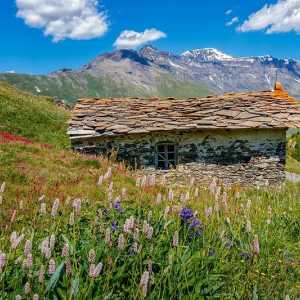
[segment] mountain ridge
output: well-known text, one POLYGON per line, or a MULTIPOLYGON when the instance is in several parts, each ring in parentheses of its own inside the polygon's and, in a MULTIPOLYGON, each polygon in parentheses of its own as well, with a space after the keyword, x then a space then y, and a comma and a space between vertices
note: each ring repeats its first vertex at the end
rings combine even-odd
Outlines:
POLYGON ((66 100, 73 103, 79 98, 86 97, 151 97, 156 96, 165 97, 169 96, 176 97, 184 97, 205 96, 212 93, 221 94, 227 92, 271 90, 278 79, 293 96, 300 97, 300 62, 294 59, 278 58, 269 55, 261 56, 235 57, 214 48, 208 48, 188 50, 180 54, 159 50, 149 44, 138 50, 129 50, 123 49, 101 54, 90 62, 77 69, 73 70, 66 68, 52 72, 47 75, 12 74, 4 73, 0 74, 0 80, 5 80, 17 87, 38 95, 47 95, 66 100))

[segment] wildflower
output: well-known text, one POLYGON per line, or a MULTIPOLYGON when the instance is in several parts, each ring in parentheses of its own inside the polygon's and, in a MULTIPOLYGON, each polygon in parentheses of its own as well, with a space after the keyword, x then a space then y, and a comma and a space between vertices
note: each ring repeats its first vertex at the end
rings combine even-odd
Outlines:
POLYGON ((48 271, 48 275, 53 275, 55 273, 56 269, 56 263, 54 259, 55 258, 51 258, 49 262, 48 271))
POLYGON ((179 235, 178 231, 175 231, 173 237, 173 242, 172 243, 173 247, 178 247, 179 243, 179 235))
POLYGON ((28 282, 27 281, 24 287, 24 293, 27 295, 30 293, 31 289, 30 283, 28 282))
POLYGON ((33 257, 31 253, 29 253, 26 257, 26 258, 23 263, 23 268, 27 268, 30 269, 32 267, 33 263, 33 257))
POLYGON ((55 246, 56 238, 54 234, 51 234, 49 242, 49 247, 51 251, 53 251, 55 246))
POLYGON ((66 274, 68 277, 71 276, 72 272, 72 267, 71 262, 68 258, 65 263, 66 273, 66 274))
POLYGON ((15 300, 22 300, 22 297, 20 295, 16 295, 16 296, 15 300))
POLYGON ((174 199, 174 194, 172 189, 169 189, 168 196, 168 200, 171 201, 174 199))
POLYGON ((11 235, 10 239, 11 243, 11 247, 14 251, 16 249, 22 240, 23 240, 24 236, 23 234, 18 237, 16 232, 13 232, 11 235))
POLYGON ((39 209, 40 214, 44 215, 45 213, 46 215, 46 203, 41 203, 40 206, 40 211, 39 209))
POLYGON ((53 204, 51 214, 52 217, 56 217, 57 215, 58 210, 59 206, 59 199, 56 199, 53 204))
POLYGON ((164 211, 164 219, 166 219, 168 215, 169 214, 171 209, 169 208, 171 207, 167 206, 164 211))
POLYGON ((120 250, 124 250, 125 246, 125 239, 123 234, 120 234, 118 238, 118 249, 120 250))
POLYGON ((70 226, 73 226, 75 222, 74 220, 75 216, 74 217, 74 212, 71 212, 69 219, 69 222, 68 222, 70 226))
POLYGON ((96 257, 96 253, 94 249, 91 249, 89 252, 88 256, 88 260, 90 264, 95 262, 96 257))
POLYGON ((76 214, 78 215, 80 214, 81 206, 81 199, 75 199, 73 202, 72 206, 74 209, 76 214))
POLYGON ((143 297, 146 297, 148 292, 149 279, 150 277, 149 271, 145 271, 142 275, 140 282, 140 286, 142 293, 143 297))
POLYGON ((198 228, 202 226, 202 223, 199 219, 195 218, 194 218, 189 225, 189 229, 191 229, 198 228))
POLYGON ((14 210, 11 217, 10 223, 13 223, 15 221, 16 217, 17 210, 14 210))
POLYGON ((117 230, 118 225, 117 221, 113 221, 111 225, 111 229, 113 232, 117 230))
POLYGON ((46 257, 45 258, 49 259, 51 255, 50 242, 49 237, 48 237, 44 239, 41 244, 41 250, 42 254, 46 257))
POLYGON ((193 213, 192 209, 187 208, 183 208, 180 213, 180 215, 181 219, 185 222, 192 218, 193 217, 193 213))
POLYGON ((114 209, 119 212, 123 211, 122 210, 121 206, 121 202, 119 198, 118 197, 114 203, 114 209))
POLYGON ((255 234, 254 239, 252 243, 252 250, 254 255, 258 256, 260 251, 259 240, 258 235, 256 235, 255 234))
POLYGON ((43 283, 44 282, 45 274, 45 266, 43 265, 41 265, 38 273, 38 279, 39 283, 43 283))
POLYGON ((246 222, 246 227, 245 228, 247 233, 250 233, 251 231, 251 226, 252 228, 251 222, 252 221, 248 220, 246 222))
POLYGON ((90 265, 89 272, 89 276, 93 278, 95 278, 99 277, 100 274, 102 270, 103 266, 104 265, 100 262, 98 265, 92 264, 90 265))
POLYGON ((65 243, 63 247, 61 256, 64 257, 68 257, 69 255, 69 244, 67 243, 65 243))
POLYGON ((156 203, 159 204, 160 204, 162 200, 162 196, 161 193, 158 193, 156 199, 156 203))
POLYGON ((154 232, 152 225, 151 227, 149 224, 148 229, 146 233, 146 235, 147 239, 151 240, 153 235, 153 230, 154 232))
POLYGON ((26 256, 31 252, 32 248, 32 242, 30 240, 26 240, 24 248, 24 255, 26 256))
POLYGON ((5 191, 6 184, 7 183, 3 182, 0 188, 0 193, 4 193, 5 191))
POLYGON ((123 228, 124 232, 128 233, 131 232, 132 229, 133 231, 134 227, 134 223, 135 221, 133 216, 129 217, 131 218, 125 220, 124 226, 123 228))
POLYGON ((6 264, 6 254, 1 252, 0 250, 0 273, 2 273, 4 268, 6 264))
POLYGON ((107 228, 105 234, 105 241, 107 244, 107 245, 111 246, 112 243, 111 238, 111 229, 109 228, 107 228))
POLYGON ((33 296, 33 300, 39 300, 39 295, 38 294, 34 294, 33 296))
POLYGON ((100 186, 102 185, 104 180, 104 176, 102 175, 100 175, 98 180, 97 185, 100 186))

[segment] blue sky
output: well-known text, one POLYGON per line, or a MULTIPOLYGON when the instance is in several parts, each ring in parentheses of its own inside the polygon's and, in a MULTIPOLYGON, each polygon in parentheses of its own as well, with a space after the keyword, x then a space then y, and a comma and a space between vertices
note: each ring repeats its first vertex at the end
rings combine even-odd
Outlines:
MULTIPOLYGON (((282 0, 267 1, 259 0, 245 0, 241 1, 231 0, 206 1, 202 0, 132 0, 128 1, 102 0, 96 8, 94 0, 67 0, 70 5, 71 1, 85 3, 87 13, 93 15, 95 22, 88 29, 85 20, 70 22, 65 19, 63 25, 55 26, 48 20, 33 20, 32 11, 25 10, 29 1, 37 3, 35 7, 51 0, 0 0, 0 33, 1 37, 0 52, 0 72, 12 70, 17 72, 34 73, 46 73, 63 67, 76 68, 88 62, 99 54, 115 49, 114 43, 124 30, 129 30, 141 33, 148 29, 154 29, 158 32, 148 32, 144 37, 155 35, 160 38, 150 43, 161 49, 178 53, 194 48, 213 47, 232 55, 239 56, 260 55, 269 54, 279 57, 291 57, 300 59, 299 47, 300 43, 300 17, 292 20, 287 28, 281 21, 288 18, 295 9, 300 8, 300 1, 282 0), (225 25, 233 19, 239 21, 229 26, 225 25), (45 31, 51 32, 49 36, 45 36, 45 31), (237 28, 242 25, 241 30, 237 28), (268 5, 264 10, 264 5, 268 5)), ((61 18, 53 12, 50 20, 61 18)), ((123 34, 123 40, 127 36, 123 34)))

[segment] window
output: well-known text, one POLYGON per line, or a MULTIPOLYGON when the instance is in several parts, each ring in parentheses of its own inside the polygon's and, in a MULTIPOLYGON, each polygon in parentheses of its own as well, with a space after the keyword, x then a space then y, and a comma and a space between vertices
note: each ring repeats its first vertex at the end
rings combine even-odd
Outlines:
POLYGON ((175 144, 167 143, 162 143, 164 144, 159 144, 157 145, 156 154, 156 158, 157 168, 160 169, 167 170, 176 166, 176 148, 175 144))

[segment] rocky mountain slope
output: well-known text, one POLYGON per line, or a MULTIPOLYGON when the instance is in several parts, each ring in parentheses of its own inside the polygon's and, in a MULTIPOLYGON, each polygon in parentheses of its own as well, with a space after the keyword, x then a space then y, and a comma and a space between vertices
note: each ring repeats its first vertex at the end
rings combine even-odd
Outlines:
POLYGON ((292 59, 279 59, 271 56, 249 57, 240 58, 231 56, 213 48, 199 49, 187 51, 180 55, 176 55, 169 52, 161 51, 151 46, 147 46, 137 51, 131 50, 119 50, 101 55, 88 64, 77 70, 64 69, 45 75, 8 74, 6 73, 0 74, 0 80, 4 80, 20 88, 39 95, 49 95, 72 102, 81 97, 107 97, 140 96, 148 97, 159 96, 172 96, 179 97, 204 96, 208 94, 251 90, 255 91, 272 89, 276 78, 283 83, 284 87, 294 96, 300 97, 300 62, 292 59))

